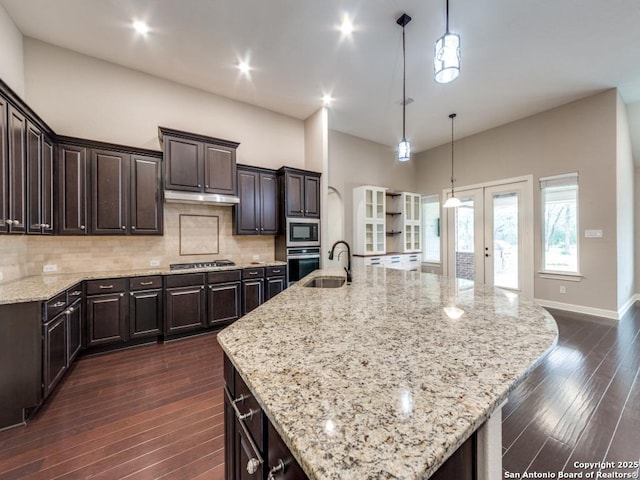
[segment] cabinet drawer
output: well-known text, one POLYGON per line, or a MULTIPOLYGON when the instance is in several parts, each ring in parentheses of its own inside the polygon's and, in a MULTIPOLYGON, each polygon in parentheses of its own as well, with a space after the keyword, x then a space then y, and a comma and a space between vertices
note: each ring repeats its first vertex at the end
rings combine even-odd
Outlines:
POLYGON ((240 281, 242 276, 240 270, 233 270, 229 271, 209 272, 208 275, 208 284, 221 283, 225 283, 229 282, 240 281))
POLYGON ((67 293, 66 291, 57 295, 51 299, 47 301, 45 305, 46 317, 43 321, 48 321, 52 319, 66 307, 67 303, 67 293))
POLYGON ((286 273, 286 266, 284 265, 282 266, 274 266, 266 267, 266 275, 267 277, 278 276, 284 276, 286 273))
POLYGON ((260 452, 264 451, 263 439, 264 425, 262 409, 253 395, 250 391, 242 378, 236 370, 234 379, 235 383, 235 400, 243 398, 235 403, 242 416, 247 415, 243 420, 253 439, 260 452))
POLYGON ((260 278, 264 277, 265 269, 264 267, 261 267, 257 268, 247 268, 243 269, 242 274, 242 279, 249 279, 260 278))
POLYGON ((138 277, 130 278, 130 290, 133 291, 161 288, 162 286, 162 276, 149 276, 147 277, 138 277))
POLYGON ((86 289, 87 295, 103 294, 117 292, 122 292, 126 290, 126 286, 127 278, 120 278, 116 279, 95 280, 87 281, 86 285, 86 289))
POLYGON ((72 304, 77 300, 82 298, 82 285, 79 283, 67 290, 67 298, 68 304, 72 304))
POLYGON ((165 284, 167 288, 199 285, 204 285, 205 281, 205 273, 198 273, 196 274, 184 274, 172 275, 165 277, 165 284))

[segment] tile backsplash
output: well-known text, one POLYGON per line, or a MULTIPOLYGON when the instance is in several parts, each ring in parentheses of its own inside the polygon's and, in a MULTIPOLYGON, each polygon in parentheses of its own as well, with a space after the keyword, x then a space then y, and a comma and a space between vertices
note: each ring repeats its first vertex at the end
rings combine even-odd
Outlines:
MULTIPOLYGON (((0 236, 0 269, 3 277, 0 282, 5 282, 26 276, 42 274, 44 265, 57 265, 57 273, 72 273, 92 271, 108 271, 155 268, 149 265, 152 260, 158 260, 161 268, 167 268, 172 263, 200 262, 226 258, 242 264, 253 261, 254 255, 258 255, 261 261, 274 260, 274 236, 233 236, 232 208, 225 206, 213 206, 165 203, 163 236, 54 236, 6 235, 0 236), (181 215, 218 216, 218 253, 202 255, 180 255, 180 218, 181 215)), ((198 251, 215 251, 205 247, 216 241, 204 230, 200 239, 195 229, 189 241, 192 246, 203 245, 198 251)))

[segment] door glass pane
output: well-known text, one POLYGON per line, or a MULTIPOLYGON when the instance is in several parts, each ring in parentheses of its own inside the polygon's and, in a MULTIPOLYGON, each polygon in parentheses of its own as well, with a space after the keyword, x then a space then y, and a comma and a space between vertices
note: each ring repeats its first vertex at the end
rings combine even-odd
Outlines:
POLYGON ((365 248, 366 252, 371 253, 374 251, 374 238, 373 225, 372 223, 368 223, 366 224, 365 225, 365 248))
POLYGON ((376 194, 376 215, 377 219, 383 219, 385 215, 384 208, 384 197, 385 195, 383 191, 378 191, 376 194))
POLYGON ((405 230, 406 228, 405 235, 405 250, 408 251, 412 249, 412 226, 410 225, 405 225, 405 230))
POLYGON ((415 225, 413 229, 413 247, 412 249, 417 251, 420 250, 420 226, 416 225, 415 225))
POLYGON ((474 280, 475 275, 474 240, 474 201, 471 199, 461 199, 462 205, 456 209, 455 216, 455 263, 456 277, 470 280, 474 280))
POLYGON ((416 195, 412 198, 414 198, 414 207, 413 205, 414 220, 419 221, 420 219, 420 196, 416 195))
POLYGON ((495 286, 517 289, 519 288, 518 253, 519 238, 518 211, 518 193, 513 193, 493 196, 493 246, 494 282, 495 286))
POLYGON ((368 219, 373 217, 373 194, 372 190, 366 190, 365 198, 366 210, 365 215, 368 219))
POLYGON ((384 224, 376 224, 376 252, 381 253, 385 251, 385 235, 384 224))

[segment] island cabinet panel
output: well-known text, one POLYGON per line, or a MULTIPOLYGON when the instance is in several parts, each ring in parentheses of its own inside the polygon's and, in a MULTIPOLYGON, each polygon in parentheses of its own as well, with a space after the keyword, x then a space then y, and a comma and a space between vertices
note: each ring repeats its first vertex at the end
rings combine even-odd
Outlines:
POLYGON ((267 429, 268 455, 266 461, 266 472, 273 472, 273 478, 280 480, 307 480, 308 478, 283 441, 271 423, 267 421, 268 425, 267 429))
POLYGON ((447 480, 451 479, 462 480, 474 480, 478 477, 476 475, 477 465, 477 434, 474 432, 470 438, 461 446, 452 455, 430 478, 430 480, 447 480))
POLYGON ((88 233, 87 210, 87 148, 70 145, 58 145, 57 180, 58 189, 56 197, 57 210, 58 214, 57 230, 58 234, 83 235, 88 233))
POLYGON ((239 318, 241 314, 241 292, 242 286, 240 269, 235 271, 215 272, 210 272, 208 275, 207 309, 208 313, 208 325, 222 325, 233 321, 239 318))
POLYGON ((128 212, 130 156, 122 153, 100 150, 92 150, 90 162, 91 180, 91 234, 101 234, 122 235, 127 233, 127 227, 129 223, 128 212))
POLYGON ((169 335, 199 329, 206 326, 206 308, 205 279, 204 274, 185 274, 183 275, 174 275, 166 277, 165 282, 165 334, 169 335))
POLYGON ((26 230, 27 219, 26 194, 26 131, 27 121, 24 115, 9 105, 8 112, 8 174, 9 184, 8 221, 10 222, 8 230, 11 233, 24 233, 26 230))
POLYGON ((126 279, 107 279, 103 280, 88 281, 86 287, 87 297, 86 301, 87 309, 86 315, 87 325, 87 347, 128 341, 128 333, 126 327, 128 299, 125 294, 126 288, 126 279))
POLYGON ((163 207, 161 187, 161 160, 157 158, 147 157, 139 155, 131 155, 130 226, 130 233, 140 235, 163 234, 163 207))

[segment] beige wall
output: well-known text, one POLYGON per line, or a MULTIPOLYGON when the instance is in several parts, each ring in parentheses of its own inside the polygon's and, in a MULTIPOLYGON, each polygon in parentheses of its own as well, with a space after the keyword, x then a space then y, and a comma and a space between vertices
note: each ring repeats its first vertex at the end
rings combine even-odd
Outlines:
POLYGON ((59 134, 159 150, 158 125, 240 142, 237 154, 237 162, 271 168, 278 168, 285 165, 304 169, 304 122, 299 120, 162 79, 80 54, 26 37, 24 41, 25 83, 27 103, 59 134))
POLYGON ((373 185, 385 187, 398 191, 418 191, 415 176, 417 163, 415 156, 411 161, 404 163, 399 163, 393 148, 339 132, 329 130, 329 150, 328 183, 334 199, 332 208, 328 213, 329 229, 336 232, 342 231, 345 240, 353 244, 353 208, 352 191, 354 187, 365 185, 373 185), (332 224, 336 219, 344 224, 342 229, 332 224))
MULTIPOLYGON (((269 236, 233 236, 232 208, 181 204, 166 204, 164 213, 165 231, 163 236, 16 236, 0 236, 0 249, 3 253, 0 265, 4 274, 4 281, 31 275, 41 275, 43 264, 56 264, 60 273, 69 273, 93 271, 111 271, 150 268, 150 260, 160 260, 160 267, 166 268, 172 263, 180 263, 206 261, 225 258, 241 263, 252 262, 255 254, 263 261, 274 260, 274 239, 269 236), (218 236, 218 253, 202 255, 180 255, 180 232, 179 227, 180 215, 196 215, 217 216, 219 225, 218 236), (12 267, 17 261, 23 264, 17 273, 12 267)), ((192 233, 189 238, 191 242, 196 242, 207 248, 213 244, 211 236, 203 233, 200 237, 192 233)))
POLYGON ((15 93, 24 98, 25 89, 24 78, 23 47, 23 36, 11 19, 2 5, 0 5, 0 77, 15 93))
MULTIPOLYGON (((635 245, 634 249, 635 257, 635 290, 636 294, 640 294, 640 208, 635 208, 634 211, 634 233, 635 245)), ((637 205, 640 201, 640 167, 635 167, 634 172, 634 204, 637 205)))
MULTIPOLYGON (((579 282, 569 282, 535 277, 534 294, 539 299, 617 312, 618 300, 616 286, 617 282, 616 173, 616 141, 617 91, 609 91, 578 101, 456 141, 455 150, 456 184, 461 186, 532 174, 535 182, 534 217, 535 268, 539 270, 541 263, 541 232, 540 228, 541 208, 537 183, 539 177, 579 171, 579 223, 580 269, 584 278, 579 282), (603 239, 584 239, 584 229, 603 229, 603 239), (566 285, 566 294, 559 294, 559 285, 566 285)), ((450 169, 450 147, 449 144, 418 154, 417 181, 418 191, 424 194, 441 194, 442 190, 449 187, 450 169)), ((457 124, 464 122, 464 112, 458 112, 457 124)))
POLYGON ((621 97, 617 94, 617 163, 616 167, 617 187, 616 191, 617 201, 617 308, 621 309, 632 299, 634 292, 634 175, 634 165, 631 147, 630 132, 627 111, 621 97))

